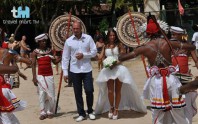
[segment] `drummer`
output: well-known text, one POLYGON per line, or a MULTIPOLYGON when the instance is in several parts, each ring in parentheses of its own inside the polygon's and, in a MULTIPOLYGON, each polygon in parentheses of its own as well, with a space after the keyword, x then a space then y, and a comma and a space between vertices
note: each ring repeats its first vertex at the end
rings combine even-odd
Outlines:
MULTIPOLYGON (((174 50, 174 54, 172 57, 172 63, 174 66, 179 65, 179 70, 178 77, 183 85, 188 82, 192 80, 192 75, 189 68, 188 63, 188 57, 191 56, 192 56, 193 59, 197 68, 198 68, 198 59, 197 59, 195 51, 192 51, 190 52, 183 49, 182 50, 182 45, 180 49, 176 49, 174 50)), ((197 97, 197 93, 198 92, 194 91, 186 94, 185 103, 186 101, 186 106, 184 110, 185 110, 185 114, 188 118, 190 122, 190 124, 192 124, 192 119, 195 115, 197 112, 196 102, 195 102, 197 97)), ((171 37, 171 41, 174 41, 183 43, 188 42, 187 39, 187 35, 183 29, 179 27, 171 26, 170 30, 172 38, 171 37)))

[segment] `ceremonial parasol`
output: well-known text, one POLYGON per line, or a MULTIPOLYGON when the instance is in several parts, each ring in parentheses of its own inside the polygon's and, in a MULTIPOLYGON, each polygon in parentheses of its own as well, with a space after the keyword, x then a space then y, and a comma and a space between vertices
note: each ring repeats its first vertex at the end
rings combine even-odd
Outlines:
POLYGON ((49 37, 53 45, 54 47, 55 45, 55 50, 59 51, 62 50, 63 50, 64 44, 65 40, 66 42, 67 36, 66 38, 67 32, 68 30, 69 32, 69 36, 73 35, 72 34, 72 25, 75 20, 76 22, 76 20, 81 22, 82 26, 82 32, 85 33, 86 33, 86 28, 83 22, 77 17, 73 15, 71 15, 71 19, 68 15, 62 15, 58 17, 51 23, 49 30, 49 37), (68 29, 68 23, 70 23, 69 31, 68 29))

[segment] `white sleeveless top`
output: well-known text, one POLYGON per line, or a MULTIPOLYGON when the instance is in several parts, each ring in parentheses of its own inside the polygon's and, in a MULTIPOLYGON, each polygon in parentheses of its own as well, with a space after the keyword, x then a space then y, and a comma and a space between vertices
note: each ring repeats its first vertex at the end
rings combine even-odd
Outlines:
POLYGON ((119 50, 117 46, 111 49, 112 48, 106 48, 105 51, 105 55, 106 57, 111 56, 115 57, 116 60, 118 60, 119 50))

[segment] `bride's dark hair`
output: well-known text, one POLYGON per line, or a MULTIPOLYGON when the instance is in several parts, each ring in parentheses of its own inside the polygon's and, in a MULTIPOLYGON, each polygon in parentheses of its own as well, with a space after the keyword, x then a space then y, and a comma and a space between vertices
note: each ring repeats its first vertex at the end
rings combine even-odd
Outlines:
POLYGON ((116 38, 115 39, 114 43, 115 43, 117 46, 119 42, 118 38, 117 33, 113 28, 109 28, 108 30, 107 37, 107 45, 109 42, 109 36, 112 31, 114 33, 116 38))

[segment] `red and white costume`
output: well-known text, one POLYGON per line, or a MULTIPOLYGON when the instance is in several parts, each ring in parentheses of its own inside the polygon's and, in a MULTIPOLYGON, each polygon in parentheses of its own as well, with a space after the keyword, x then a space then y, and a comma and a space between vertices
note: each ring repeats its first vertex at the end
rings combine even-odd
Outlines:
POLYGON ((149 69, 148 69, 150 77, 149 78, 146 83, 144 87, 143 94, 144 98, 150 100, 151 102, 153 124, 174 124, 172 123, 179 124, 189 124, 188 120, 185 116, 183 107, 185 106, 185 102, 182 96, 179 100, 179 97, 178 88, 182 85, 176 76, 174 76, 174 73, 178 71, 177 67, 171 66, 164 68, 158 68, 157 66, 153 66, 149 69))
MULTIPOLYGON (((184 113, 184 110, 185 102, 182 95, 180 98, 180 95, 178 91, 178 89, 181 85, 181 83, 178 78, 174 75, 178 70, 177 67, 171 66, 171 62, 165 58, 161 52, 163 50, 159 47, 162 45, 161 38, 155 38, 156 42, 158 40, 157 49, 152 46, 146 43, 146 47, 151 48, 149 49, 157 53, 156 54, 155 60, 152 67, 148 69, 149 74, 150 76, 147 81, 144 87, 143 94, 145 99, 147 99, 151 101, 152 114, 152 118, 153 124, 189 124, 189 122, 184 113), (159 68, 159 67, 163 67, 164 68, 159 68)), ((160 30, 151 16, 150 15, 150 19, 148 21, 146 32, 149 37, 149 34, 151 38, 159 34, 157 34, 160 30)), ((173 30, 172 26, 170 30, 173 30)))
POLYGON ((48 49, 44 51, 39 49, 35 49, 34 51, 37 55, 38 71, 37 78, 38 82, 39 100, 40 105, 41 115, 52 114, 55 112, 55 104, 56 106, 55 97, 55 89, 54 82, 53 71, 51 65, 51 60, 55 58, 51 55, 51 51, 52 50, 48 49))
POLYGON ((1 74, 0 77, 0 124, 19 124, 19 120, 16 117, 13 112, 19 111, 23 110, 26 106, 26 102, 19 100, 17 98, 13 92, 12 92, 10 84, 7 84, 5 81, 3 76, 1 74))

